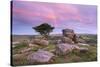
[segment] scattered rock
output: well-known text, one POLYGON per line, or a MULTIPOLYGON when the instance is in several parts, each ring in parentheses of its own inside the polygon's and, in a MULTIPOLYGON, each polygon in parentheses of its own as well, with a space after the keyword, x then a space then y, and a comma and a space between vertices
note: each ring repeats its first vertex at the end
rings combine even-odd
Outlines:
POLYGON ((12 45, 13 48, 17 47, 15 46, 17 45, 12 45))
POLYGON ((29 42, 29 47, 38 47, 38 45, 30 43, 29 42))
POLYGON ((17 54, 13 55, 12 59, 13 57, 13 60, 19 61, 23 59, 25 55, 23 54, 17 54))
POLYGON ((21 42, 26 43, 27 43, 27 44, 31 41, 26 39, 21 42))
POLYGON ((87 46, 89 46, 89 44, 79 43, 78 44, 78 45, 87 46))
POLYGON ((63 55, 67 54, 75 49, 79 50, 78 49, 80 48, 76 45, 74 45, 66 43, 61 43, 63 44, 58 44, 56 47, 56 54, 63 55))
POLYGON ((35 63, 33 62, 38 62, 42 63, 49 62, 54 55, 54 54, 47 51, 42 50, 38 50, 38 51, 29 55, 27 59, 30 61, 28 62, 35 63))
POLYGON ((61 39, 57 40, 55 40, 56 43, 54 44, 57 44, 62 43, 63 37, 61 41, 61 39))
POLYGON ((85 53, 88 52, 89 49, 88 48, 84 48, 83 47, 79 48, 79 49, 81 53, 85 53))
POLYGON ((63 36, 70 38, 70 39, 75 43, 79 42, 77 41, 77 37, 75 33, 74 34, 74 30, 70 29, 63 29, 62 32, 63 32, 63 36))
POLYGON ((47 46, 49 43, 49 41, 45 40, 38 39, 34 39, 33 42, 33 44, 35 44, 43 46, 47 46))
POLYGON ((21 53, 25 53, 31 51, 33 49, 31 48, 25 48, 20 51, 21 53))
POLYGON ((19 42, 12 42, 13 45, 21 43, 19 42))
POLYGON ((33 47, 34 45, 35 44, 29 43, 29 47, 33 47))
POLYGON ((79 43, 85 43, 87 42, 83 39, 77 38, 79 39, 77 39, 79 43))
POLYGON ((71 41, 73 40, 67 37, 63 37, 62 39, 62 43, 67 43, 71 44, 75 42, 71 41))
POLYGON ((17 46, 17 45, 21 43, 19 42, 12 42, 12 46, 13 48, 17 46))

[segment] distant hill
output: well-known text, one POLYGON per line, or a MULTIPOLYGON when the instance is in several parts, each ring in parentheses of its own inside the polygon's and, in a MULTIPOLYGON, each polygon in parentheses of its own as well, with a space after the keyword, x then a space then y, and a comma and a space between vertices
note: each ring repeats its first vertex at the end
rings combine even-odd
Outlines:
MULTIPOLYGON (((30 40, 33 38, 37 37, 38 36, 42 36, 40 35, 12 35, 12 41, 17 41, 30 40)), ((95 34, 77 34, 78 38, 80 36, 84 37, 88 37, 91 38, 91 39, 96 41, 97 39, 97 35, 95 34)), ((50 37, 53 37, 55 39, 59 38, 63 35, 61 34, 51 34, 50 37)))

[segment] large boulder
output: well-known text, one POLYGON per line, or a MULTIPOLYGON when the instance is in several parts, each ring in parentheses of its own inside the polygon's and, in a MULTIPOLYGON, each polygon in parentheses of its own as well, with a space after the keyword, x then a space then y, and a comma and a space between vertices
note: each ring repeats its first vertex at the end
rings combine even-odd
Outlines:
POLYGON ((43 46, 45 46, 49 45, 49 41, 40 39, 34 39, 32 43, 35 44, 43 46))
POLYGON ((66 43, 61 43, 63 44, 57 44, 56 49, 56 54, 60 55, 64 55, 68 54, 68 53, 73 51, 75 49, 79 50, 79 47, 76 45, 74 45, 66 43))
POLYGON ((71 44, 75 42, 71 41, 73 40, 67 37, 62 37, 62 43, 67 43, 71 44))
POLYGON ((38 45, 31 43, 29 43, 28 46, 31 47, 38 47, 38 45))
POLYGON ((75 33, 74 34, 74 30, 70 29, 63 29, 62 32, 63 32, 63 36, 70 38, 74 43, 77 43, 77 37, 75 33))
POLYGON ((39 44, 40 40, 41 39, 32 39, 31 44, 39 44))
POLYGON ((31 51, 33 49, 31 48, 25 48, 20 51, 21 53, 25 53, 31 51))
POLYGON ((63 36, 70 37, 68 38, 73 38, 74 34, 74 31, 71 29, 63 29, 62 32, 63 32, 63 36))
POLYGON ((41 63, 45 63, 50 61, 54 55, 54 54, 47 51, 41 50, 39 49, 38 51, 29 55, 28 58, 27 58, 30 63, 34 63, 37 62, 41 63))
POLYGON ((49 41, 46 40, 42 40, 41 39, 40 44, 45 46, 49 45, 49 41))

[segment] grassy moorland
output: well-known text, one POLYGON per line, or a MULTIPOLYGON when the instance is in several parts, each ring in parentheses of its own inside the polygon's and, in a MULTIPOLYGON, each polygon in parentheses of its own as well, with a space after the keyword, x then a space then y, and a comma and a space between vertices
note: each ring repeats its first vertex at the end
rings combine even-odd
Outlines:
MULTIPOLYGON (((32 40, 30 39, 34 38, 38 36, 28 35, 13 35, 12 38, 13 42, 18 41, 21 43, 16 45, 18 46, 13 47, 12 50, 12 64, 15 65, 25 65, 32 64, 36 65, 37 64, 41 64, 39 63, 28 63, 30 62, 26 59, 28 55, 29 54, 30 54, 37 51, 39 49, 44 49, 48 51, 53 52, 53 49, 54 51, 56 47, 55 42, 56 40, 61 38, 61 36, 59 35, 54 36, 56 35, 50 36, 50 37, 49 41, 50 39, 50 44, 47 46, 38 46, 32 47, 32 50, 30 52, 26 53, 21 53, 20 51, 24 49, 28 49, 26 48, 30 47, 26 45, 28 44, 22 41, 27 40, 32 40), (16 54, 20 54, 20 56, 16 57, 17 56, 13 56, 16 54)), ((93 61, 97 61, 97 35, 87 34, 79 34, 80 37, 79 38, 83 39, 87 42, 85 43, 90 45, 88 46, 79 45, 81 46, 79 47, 86 47, 90 50, 89 51, 84 53, 78 52, 76 52, 74 51, 66 55, 62 55, 62 56, 55 55, 55 58, 51 61, 48 63, 47 64, 61 63, 65 63, 80 62, 86 62, 93 61)))

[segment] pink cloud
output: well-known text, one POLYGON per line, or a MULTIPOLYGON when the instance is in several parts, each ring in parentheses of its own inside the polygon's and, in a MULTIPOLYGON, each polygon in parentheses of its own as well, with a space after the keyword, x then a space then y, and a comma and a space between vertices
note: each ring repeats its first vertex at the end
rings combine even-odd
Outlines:
MULTIPOLYGON (((79 9, 74 5, 71 5, 67 4, 69 5, 63 4, 53 4, 47 3, 49 4, 45 3, 33 2, 19 2, 25 7, 21 8, 23 7, 18 7, 15 5, 14 4, 13 13, 16 14, 21 15, 18 17, 21 17, 25 19, 26 19, 27 16, 27 20, 33 20, 35 18, 41 18, 45 21, 51 21, 51 24, 52 22, 55 26, 59 26, 62 22, 63 21, 70 20, 78 20, 76 21, 83 23, 81 24, 85 24, 92 21, 92 19, 87 16, 85 16, 81 14, 79 9), (57 21, 61 21, 61 22, 59 22, 57 21)), ((32 21, 31 23, 33 23, 32 21)))

